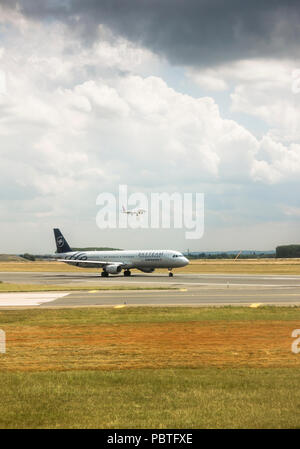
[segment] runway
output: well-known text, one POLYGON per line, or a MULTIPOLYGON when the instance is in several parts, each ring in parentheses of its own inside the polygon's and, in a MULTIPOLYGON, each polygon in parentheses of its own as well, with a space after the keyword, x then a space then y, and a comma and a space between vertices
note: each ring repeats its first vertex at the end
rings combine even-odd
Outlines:
MULTIPOLYGON (((115 306, 120 305, 135 306, 139 305, 162 306, 186 306, 255 305, 265 304, 274 305, 300 305, 300 276, 280 275, 262 275, 178 274, 171 278, 164 274, 135 274, 130 277, 118 276, 111 276, 107 278, 101 278, 97 273, 51 272, 1 272, 0 277, 1 282, 18 283, 60 285, 70 286, 83 285, 91 287, 90 291, 83 291, 67 292, 63 295, 57 295, 52 299, 42 300, 44 293, 34 293, 34 299, 28 300, 28 306, 32 306, 32 300, 39 307, 68 307, 91 306, 115 306), (130 285, 136 287, 157 287, 157 290, 107 291, 95 291, 92 287, 101 286, 130 285), (169 287, 173 290, 159 290, 160 287, 169 287)), ((0 303, 8 307, 11 299, 11 306, 26 306, 26 297, 22 299, 19 305, 14 293, 1 293, 0 298, 0 303)))
POLYGON ((165 285, 195 285, 226 285, 259 286, 273 287, 280 286, 290 286, 300 287, 300 275, 251 275, 229 274, 174 274, 174 278, 169 278, 167 272, 163 273, 145 274, 135 273, 131 276, 125 278, 122 274, 118 275, 112 275, 107 278, 103 278, 97 273, 85 272, 21 272, 0 272, 0 281, 10 283, 35 284, 74 285, 78 284, 83 285, 108 285, 121 284, 125 285, 132 284, 150 284, 155 283, 165 285))

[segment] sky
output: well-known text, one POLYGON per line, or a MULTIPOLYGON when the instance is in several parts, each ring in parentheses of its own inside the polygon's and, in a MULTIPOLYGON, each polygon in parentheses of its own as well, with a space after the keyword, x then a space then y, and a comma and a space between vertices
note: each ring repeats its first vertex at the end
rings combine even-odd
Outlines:
POLYGON ((300 243, 300 9, 299 2, 270 0, 245 2, 234 0, 84 0, 46 0, 42 2, 31 0, 0 0, 0 253, 47 253, 55 250, 52 227, 60 227, 71 246, 105 246, 132 249, 164 248, 195 251, 256 249, 270 250, 281 244, 300 243), (129 194, 139 192, 149 195, 155 192, 204 193, 204 231, 202 238, 186 239, 186 229, 99 229, 96 219, 99 208, 97 197, 104 192, 118 193, 119 185, 127 185, 129 194))

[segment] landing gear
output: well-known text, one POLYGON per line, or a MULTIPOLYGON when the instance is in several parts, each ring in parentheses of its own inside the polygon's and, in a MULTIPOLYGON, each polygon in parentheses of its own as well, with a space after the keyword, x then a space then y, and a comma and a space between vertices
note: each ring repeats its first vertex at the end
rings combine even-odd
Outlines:
POLYGON ((109 275, 109 273, 104 270, 101 272, 101 277, 108 277, 109 275))
POLYGON ((124 276, 130 276, 131 274, 130 270, 125 270, 124 272, 124 276))
POLYGON ((169 277, 173 277, 173 274, 171 270, 169 268, 169 277))

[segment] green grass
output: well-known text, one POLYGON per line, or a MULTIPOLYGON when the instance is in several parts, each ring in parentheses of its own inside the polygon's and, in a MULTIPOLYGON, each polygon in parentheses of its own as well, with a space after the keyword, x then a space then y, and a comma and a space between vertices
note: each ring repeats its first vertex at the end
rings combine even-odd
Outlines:
POLYGON ((258 320, 283 321, 292 321, 299 320, 300 326, 300 307, 286 307, 266 306, 255 309, 244 307, 227 306, 222 307, 142 307, 129 307, 120 309, 106 308, 91 308, 87 307, 66 309, 36 309, 14 310, 0 310, 0 327, 8 324, 21 326, 82 325, 137 323, 178 322, 201 321, 254 321, 258 320))
POLYGON ((0 428, 7 428, 300 428, 300 390, 300 369, 203 369, 179 369, 116 371, 105 372, 86 371, 34 373, 20 373, 0 374, 0 428))
POLYGON ((88 291, 95 290, 99 291, 122 290, 177 290, 178 288, 174 287, 146 286, 122 285, 104 286, 70 285, 63 285, 41 284, 20 284, 6 283, 0 282, 0 292, 37 292, 60 291, 88 291))
MULTIPOLYGON (((190 368, 184 367, 172 368, 168 364, 162 369, 128 369, 51 371, 37 372, 33 371, 1 370, 1 357, 6 355, 0 354, 0 428, 234 428, 300 428, 300 366, 282 367, 205 367, 190 368)), ((0 310, 0 329, 7 331, 9 356, 9 337, 13 329, 21 333, 22 329, 33 331, 37 329, 64 326, 68 327, 85 326, 111 324, 117 331, 123 323, 170 323, 212 321, 221 321, 230 328, 230 323, 238 321, 252 321, 261 320, 272 321, 271 325, 284 321, 300 321, 300 307, 270 307, 255 308, 239 307, 194 308, 186 307, 144 307, 117 309, 107 308, 4 310, 0 310)), ((56 356, 63 357, 65 344, 73 351, 72 358, 79 357, 78 348, 70 339, 63 341, 56 356)), ((122 352, 122 341, 114 341, 118 348, 118 354, 122 352)), ((34 350, 29 355, 34 362, 34 350)), ((47 356, 49 349, 47 345, 44 350, 47 356)), ((296 361, 300 354, 293 354, 296 361)), ((21 347, 20 358, 24 355, 21 347)), ((287 350, 291 351, 289 342, 287 350)), ((269 341, 273 341, 272 333, 269 341)))

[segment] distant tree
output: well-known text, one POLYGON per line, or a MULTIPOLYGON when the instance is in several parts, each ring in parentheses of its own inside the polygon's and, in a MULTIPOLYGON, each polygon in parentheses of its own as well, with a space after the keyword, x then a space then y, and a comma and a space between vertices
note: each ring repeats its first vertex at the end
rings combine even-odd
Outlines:
POLYGON ((19 256, 21 257, 28 260, 33 261, 35 261, 35 256, 27 253, 24 254, 19 256))
POLYGON ((294 244, 292 245, 284 245, 276 247, 276 258, 300 258, 300 245, 294 244))

